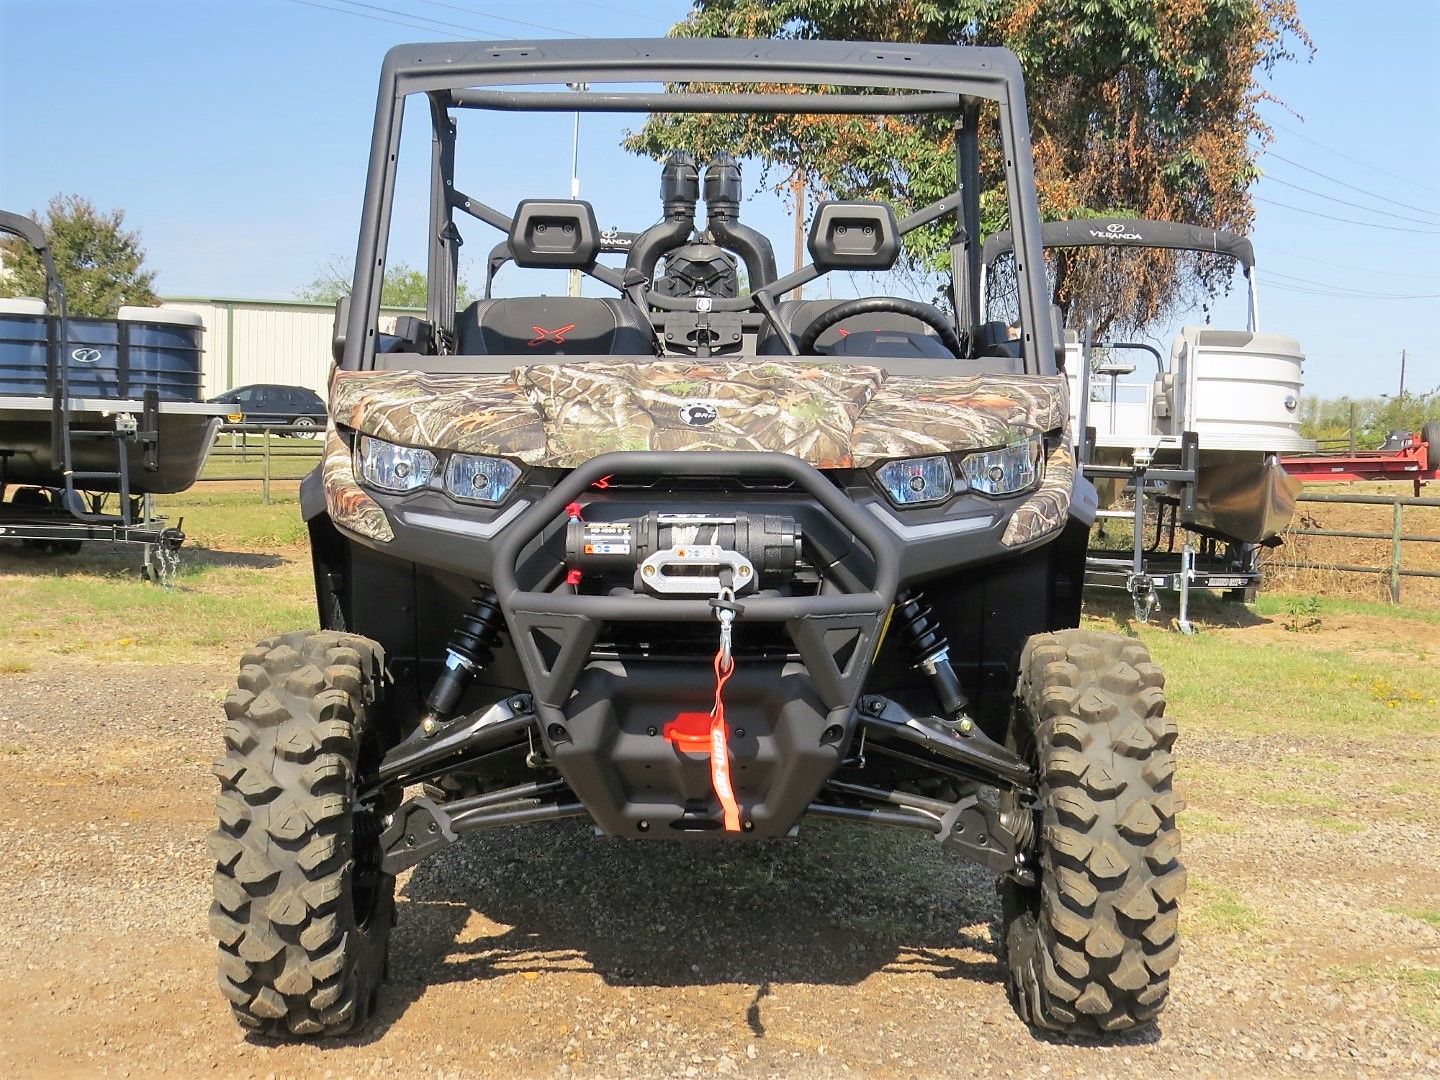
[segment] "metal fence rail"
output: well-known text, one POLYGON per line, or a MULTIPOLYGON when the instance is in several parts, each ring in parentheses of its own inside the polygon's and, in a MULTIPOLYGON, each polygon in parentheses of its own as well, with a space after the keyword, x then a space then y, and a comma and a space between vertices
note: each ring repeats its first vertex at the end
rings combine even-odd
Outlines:
POLYGON ((228 424, 222 426, 198 483, 249 482, 259 481, 262 485, 262 502, 270 503, 271 482, 297 480, 321 461, 323 454, 323 429, 290 425, 228 424), (253 462, 255 469, 232 472, 227 463, 224 475, 214 475, 214 464, 236 462, 246 466, 253 462), (315 436, 311 438, 277 438, 277 436, 315 436))
POLYGON ((1299 537, 1340 538, 1391 541, 1390 562, 1383 566, 1374 566, 1306 561, 1275 561, 1268 564, 1274 568, 1325 570, 1342 572, 1387 575, 1391 600, 1398 605, 1401 598, 1401 582, 1404 577, 1440 579, 1440 570, 1405 568, 1402 563, 1402 544, 1407 543, 1440 543, 1440 536, 1425 534, 1408 534, 1403 531, 1403 512, 1406 507, 1440 508, 1440 498, 1428 498, 1317 493, 1300 493, 1297 501, 1302 502, 1392 507, 1392 528, 1389 532, 1299 528, 1290 530, 1286 535, 1299 537))

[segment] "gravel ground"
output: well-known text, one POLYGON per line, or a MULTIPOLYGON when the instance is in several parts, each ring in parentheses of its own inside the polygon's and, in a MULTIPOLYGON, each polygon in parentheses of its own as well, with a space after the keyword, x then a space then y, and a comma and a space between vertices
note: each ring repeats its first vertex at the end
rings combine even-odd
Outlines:
MULTIPOLYGON (((1439 831, 1433 809, 1330 827, 1257 799, 1245 777, 1285 775, 1288 760, 1326 761, 1325 788, 1358 793, 1394 753, 1358 740, 1298 745, 1284 739, 1205 736, 1182 727, 1181 760, 1212 779, 1189 792, 1192 813, 1207 815, 1185 838, 1193 886, 1185 946, 1161 1028, 1096 1047, 1032 1035, 1007 1006, 996 944, 998 907, 990 880, 912 835, 808 827, 799 842, 730 847, 606 842, 569 823, 469 838, 402 878, 390 978, 376 1022, 362 1035, 319 1047, 276 1045, 241 1036, 216 988, 208 929, 209 865, 204 843, 215 789, 208 762, 218 744, 219 698, 232 672, 214 663, 84 666, 56 659, 0 683, 0 1075, 451 1076, 1086 1076, 1440 1076, 1440 1008, 1396 973, 1440 966, 1440 927, 1399 909, 1440 910, 1439 831), (1217 772, 1238 777, 1232 789, 1212 781, 1217 772)), ((1420 762, 1386 777, 1434 794, 1433 764, 1420 762)))

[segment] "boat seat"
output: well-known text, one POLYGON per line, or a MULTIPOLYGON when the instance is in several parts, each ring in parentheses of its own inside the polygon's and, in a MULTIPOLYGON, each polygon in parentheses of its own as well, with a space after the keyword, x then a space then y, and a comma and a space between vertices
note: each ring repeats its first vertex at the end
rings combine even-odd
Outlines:
POLYGON ((630 301, 611 298, 566 297, 523 297, 476 300, 458 316, 456 328, 457 348, 461 355, 654 355, 655 334, 647 319, 630 301))
POLYGON ((1160 419, 1169 418, 1172 414, 1172 405, 1175 380, 1172 372, 1157 374, 1154 381, 1152 392, 1152 411, 1155 418, 1160 419))
POLYGON ((0 298, 0 315, 29 316, 45 316, 47 312, 46 300, 36 297, 23 296, 19 297, 0 298))
POLYGON ((119 307, 116 318, 121 321, 204 328, 204 320, 199 313, 183 308, 166 308, 127 305, 119 307))

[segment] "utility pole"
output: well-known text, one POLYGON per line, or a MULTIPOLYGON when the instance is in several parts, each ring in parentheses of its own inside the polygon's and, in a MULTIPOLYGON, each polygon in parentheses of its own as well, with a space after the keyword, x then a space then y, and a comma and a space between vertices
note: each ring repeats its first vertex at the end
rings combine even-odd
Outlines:
MULTIPOLYGON (((572 144, 572 170, 570 196, 572 200, 579 200, 580 184, 578 176, 578 149, 580 114, 578 110, 573 115, 572 144)), ((582 291, 582 275, 580 270, 572 269, 569 273, 569 281, 568 296, 579 297, 582 291)), ((570 90, 583 93, 588 90, 588 84, 583 83, 566 84, 570 90)))
MULTIPOLYGON (((803 260, 805 249, 804 239, 805 203, 805 191, 806 185, 804 173, 797 168, 791 178, 791 189, 795 204, 794 243, 794 269, 798 271, 804 264, 803 260)), ((798 300, 803 299, 803 288, 798 288, 793 291, 793 299, 798 300)))
POLYGON ((1398 397, 1403 400, 1405 393, 1405 381, 1407 354, 1407 349, 1402 349, 1400 372, 1400 377, 1398 397))

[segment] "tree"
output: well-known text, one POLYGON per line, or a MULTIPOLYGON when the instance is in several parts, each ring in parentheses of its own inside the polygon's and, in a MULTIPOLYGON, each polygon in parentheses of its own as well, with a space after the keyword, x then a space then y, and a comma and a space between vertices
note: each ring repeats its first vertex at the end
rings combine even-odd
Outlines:
MULTIPOLYGON (((1246 232, 1254 216, 1248 188, 1257 174, 1253 161, 1270 136, 1256 106, 1267 96, 1257 77, 1291 55, 1291 44, 1310 48, 1293 0, 697 0, 690 15, 671 29, 674 36, 822 38, 1007 46, 1016 52, 1025 71, 1040 207, 1046 220, 1106 216, 1154 218, 1246 232)), ((625 141, 628 149, 659 158, 675 147, 707 157, 718 149, 758 159, 781 186, 799 171, 817 198, 884 198, 902 214, 950 193, 954 177, 954 137, 947 116, 655 115, 625 141)), ((1134 253, 1090 248, 1057 253, 1052 294, 1073 322, 1092 314, 1103 329, 1135 330, 1203 296, 1214 296, 1229 280, 1230 263, 1211 257, 1160 251, 1135 260, 1134 253)), ((949 224, 937 224, 906 237, 905 265, 932 280, 949 270, 949 224)), ((998 140, 982 140, 982 233, 1008 228, 998 140)))
MULTIPOLYGON (((143 267, 145 256, 138 231, 124 230, 124 210, 98 211, 86 198, 73 195, 57 195, 49 201, 44 221, 35 210, 31 215, 40 223, 48 241, 56 269, 66 293, 70 315, 113 318, 122 305, 154 306, 159 301, 152 288, 156 273, 143 267)), ((0 243, 0 254, 7 272, 0 280, 0 296, 46 296, 43 263, 24 240, 7 235, 0 243)))
POLYGON ((1322 450, 1346 446, 1352 438, 1358 450, 1375 450, 1395 431, 1419 432, 1427 423, 1440 417, 1440 386, 1427 392, 1407 393, 1403 396, 1382 395, 1371 397, 1327 399, 1308 397, 1302 401, 1301 432, 1304 437, 1320 440, 1322 450))
MULTIPOLYGON (((425 308, 427 304, 427 279, 425 273, 402 262, 398 262, 386 268, 382 285, 381 306, 394 307, 425 308)), ((335 256, 321 267, 312 281, 298 290, 296 294, 299 299, 313 302, 332 303, 351 292, 354 264, 335 256)), ((468 306, 476 297, 462 275, 457 283, 457 305, 461 308, 468 306)))

